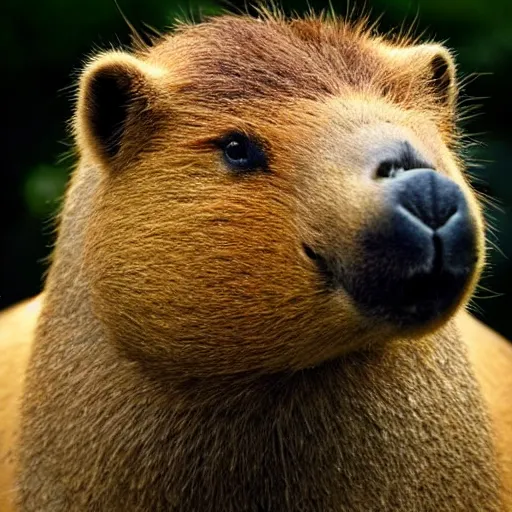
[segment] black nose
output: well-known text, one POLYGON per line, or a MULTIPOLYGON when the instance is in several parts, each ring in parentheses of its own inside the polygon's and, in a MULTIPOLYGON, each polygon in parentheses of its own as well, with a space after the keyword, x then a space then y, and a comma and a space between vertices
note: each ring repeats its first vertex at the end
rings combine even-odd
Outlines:
POLYGON ((380 316, 399 325, 415 325, 429 322, 451 311, 459 302, 469 281, 474 273, 477 259, 477 240, 475 226, 463 191, 455 182, 431 169, 415 169, 391 174, 382 182, 383 206, 378 217, 359 234, 357 255, 350 261, 342 254, 317 258, 317 263, 332 287, 341 286, 349 293, 362 310, 373 316, 380 316))
POLYGON ((430 169, 415 169, 400 174, 392 180, 391 189, 389 200, 395 203, 395 208, 404 209, 403 215, 412 215, 411 222, 419 221, 432 230, 435 231, 444 226, 459 212, 463 215, 467 213, 466 201, 463 192, 455 182, 430 169))
POLYGON ((415 169, 400 173, 395 177, 383 181, 384 205, 381 218, 373 226, 363 233, 361 243, 366 260, 358 270, 356 264, 352 281, 353 295, 374 313, 378 311, 391 320, 403 324, 414 324, 427 322, 439 317, 458 302, 474 270, 477 257, 475 228, 464 193, 454 181, 431 169, 415 169))

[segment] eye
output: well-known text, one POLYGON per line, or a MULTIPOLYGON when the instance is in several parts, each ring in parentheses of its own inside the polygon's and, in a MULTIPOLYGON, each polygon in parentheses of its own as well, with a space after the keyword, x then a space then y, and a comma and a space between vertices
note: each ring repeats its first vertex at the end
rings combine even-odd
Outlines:
POLYGON ((236 170, 244 171, 261 170, 267 170, 267 164, 265 152, 259 144, 244 134, 240 133, 231 133, 223 138, 220 142, 220 148, 222 149, 225 160, 229 166, 236 170))

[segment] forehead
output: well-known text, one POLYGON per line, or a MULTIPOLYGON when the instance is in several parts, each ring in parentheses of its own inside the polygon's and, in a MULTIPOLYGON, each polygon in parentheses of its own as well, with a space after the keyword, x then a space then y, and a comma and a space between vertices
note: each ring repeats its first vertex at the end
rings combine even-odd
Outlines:
POLYGON ((377 87, 385 65, 371 48, 370 39, 361 27, 351 26, 340 21, 300 20, 286 22, 275 19, 260 19, 225 16, 202 24, 182 27, 171 37, 165 39, 151 50, 150 58, 179 75, 182 91, 193 94, 199 102, 235 102, 239 100, 255 100, 318 99, 322 97, 339 94, 348 88, 365 90, 371 87, 377 87))

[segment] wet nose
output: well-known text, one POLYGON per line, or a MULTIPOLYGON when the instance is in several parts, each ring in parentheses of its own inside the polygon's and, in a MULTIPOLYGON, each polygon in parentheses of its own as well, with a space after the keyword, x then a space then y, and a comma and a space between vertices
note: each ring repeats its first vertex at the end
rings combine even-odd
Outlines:
POLYGON ((416 169, 403 172, 392 178, 388 200, 404 217, 408 217, 408 221, 415 223, 419 229, 421 223, 426 230, 436 231, 455 223, 468 213, 466 205, 466 200, 460 187, 452 180, 431 169, 416 169))

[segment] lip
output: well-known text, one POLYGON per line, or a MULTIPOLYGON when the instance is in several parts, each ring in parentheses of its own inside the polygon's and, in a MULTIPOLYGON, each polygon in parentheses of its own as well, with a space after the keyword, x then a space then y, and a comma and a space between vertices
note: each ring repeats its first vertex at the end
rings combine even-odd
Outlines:
POLYGON ((344 274, 342 267, 341 262, 334 262, 333 260, 329 260, 316 251, 310 246, 304 243, 302 243, 303 251, 309 259, 315 263, 320 277, 323 281, 324 288, 331 291, 335 291, 341 287, 344 287, 343 283, 344 279, 343 278, 344 274))

